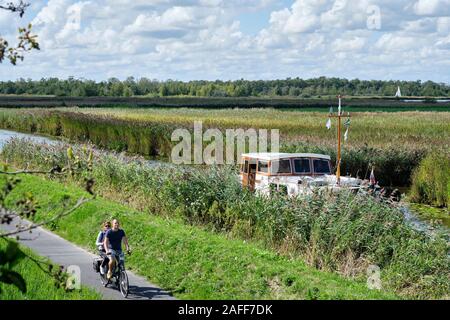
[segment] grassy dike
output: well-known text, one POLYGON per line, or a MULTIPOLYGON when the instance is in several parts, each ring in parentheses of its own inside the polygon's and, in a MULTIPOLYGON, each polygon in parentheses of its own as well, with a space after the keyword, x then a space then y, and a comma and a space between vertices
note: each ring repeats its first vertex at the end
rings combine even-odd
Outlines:
MULTIPOLYGON (((124 206, 101 198, 97 198, 78 209, 72 214, 52 226, 55 233, 85 248, 93 249, 95 237, 101 222, 112 217, 117 217, 128 234, 133 251, 126 262, 129 268, 148 278, 165 289, 173 292, 175 297, 182 299, 394 299, 399 298, 391 292, 370 290, 366 287, 365 279, 354 280, 346 279, 334 273, 323 272, 307 266, 303 261, 280 256, 253 243, 227 239, 226 236, 208 232, 198 227, 188 226, 173 218, 166 219, 136 211, 124 206)), ((73 202, 85 193, 80 188, 42 179, 34 176, 21 176, 22 181, 7 198, 8 206, 14 206, 15 202, 26 192, 32 192, 41 207, 37 212, 40 219, 51 216, 61 210, 56 204, 69 196, 73 202)))
MULTIPOLYGON (((67 292, 62 288, 56 288, 53 278, 46 274, 36 263, 25 257, 16 264, 12 269, 23 276, 27 286, 27 292, 23 293, 14 286, 0 283, 0 300, 97 300, 101 299, 101 295, 92 289, 84 286, 83 285, 81 290, 76 290, 71 292, 67 292)), ((35 260, 44 261, 50 261, 37 255, 31 250, 21 245, 21 250, 31 257, 35 260)), ((0 238, 0 249, 6 248, 7 244, 6 240, 0 238)))

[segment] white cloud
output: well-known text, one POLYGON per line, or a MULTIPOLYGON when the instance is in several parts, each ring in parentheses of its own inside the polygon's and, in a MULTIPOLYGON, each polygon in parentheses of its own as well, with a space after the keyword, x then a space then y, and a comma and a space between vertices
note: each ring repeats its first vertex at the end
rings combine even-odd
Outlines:
POLYGON ((414 11, 417 15, 434 16, 439 16, 448 15, 450 11, 450 0, 418 0, 414 5, 414 11))
MULTIPOLYGON (((30 76, 36 78, 53 76, 66 77, 70 75, 100 80, 112 76, 123 78, 130 75, 162 79, 215 79, 306 77, 325 75, 329 76, 375 78, 395 77, 401 79, 432 79, 450 82, 450 41, 448 37, 450 26, 449 0, 295 0, 290 7, 283 8, 278 0, 136 0, 132 2, 123 0, 51 0, 47 2, 40 0, 33 3, 33 22, 42 48, 41 52, 28 55, 24 63, 18 67, 0 66, 9 71, 0 73, 0 79, 30 76), (255 35, 246 34, 242 29, 239 20, 243 12, 264 14, 266 26, 255 35), (438 74, 429 70, 439 70, 438 74)), ((17 27, 20 19, 0 12, 0 27, 9 33, 17 27)))

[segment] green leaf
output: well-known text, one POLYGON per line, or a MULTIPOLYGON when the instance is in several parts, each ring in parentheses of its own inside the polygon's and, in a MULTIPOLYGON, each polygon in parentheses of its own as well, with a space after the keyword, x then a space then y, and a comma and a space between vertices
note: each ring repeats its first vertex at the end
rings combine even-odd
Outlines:
POLYGON ((6 264, 5 253, 3 250, 0 250, 0 266, 6 264))
POLYGON ((11 266, 15 265, 18 261, 24 257, 25 255, 19 248, 19 246, 17 242, 9 241, 6 249, 5 256, 5 263, 9 262, 11 266))
POLYGON ((25 253, 19 248, 17 248, 16 254, 13 260, 11 261, 9 261, 9 266, 12 267, 14 266, 24 258, 26 257, 25 253))
POLYGON ((26 283, 22 276, 18 273, 14 271, 9 270, 2 268, 1 271, 0 282, 2 282, 8 284, 12 284, 16 286, 22 293, 26 293, 27 289, 26 288, 26 283))

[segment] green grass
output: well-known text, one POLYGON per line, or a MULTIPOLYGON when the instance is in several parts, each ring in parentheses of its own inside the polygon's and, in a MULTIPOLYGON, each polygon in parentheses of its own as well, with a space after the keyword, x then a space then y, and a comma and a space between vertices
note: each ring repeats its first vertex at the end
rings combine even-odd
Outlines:
MULTIPOLYGON (((27 288, 27 292, 23 293, 14 286, 0 283, 0 300, 97 300, 101 299, 101 295, 92 289, 82 286, 81 290, 76 290, 67 292, 62 288, 57 288, 55 285, 55 280, 38 267, 35 262, 25 257, 11 269, 21 274, 26 282, 27 288)), ((21 250, 31 257, 35 260, 50 261, 41 257, 40 257, 24 246, 20 246, 21 250)), ((7 243, 5 239, 0 239, 0 249, 6 248, 7 243)))
MULTIPOLYGON (((58 222, 53 230, 59 235, 81 246, 92 249, 101 222, 112 217, 119 218, 128 235, 134 252, 127 260, 128 267, 145 276, 165 289, 171 290, 177 298, 188 299, 385 299, 394 299, 398 298, 394 293, 366 289, 365 279, 350 280, 333 273, 319 271, 308 266, 299 259, 292 259, 278 255, 256 244, 230 239, 223 235, 218 235, 194 226, 188 226, 175 219, 166 219, 146 214, 107 200, 97 198, 58 222)), ((41 220, 58 212, 57 204, 69 194, 73 200, 86 193, 77 188, 31 176, 22 176, 22 181, 6 200, 11 205, 26 192, 33 192, 41 207, 37 213, 41 220)))

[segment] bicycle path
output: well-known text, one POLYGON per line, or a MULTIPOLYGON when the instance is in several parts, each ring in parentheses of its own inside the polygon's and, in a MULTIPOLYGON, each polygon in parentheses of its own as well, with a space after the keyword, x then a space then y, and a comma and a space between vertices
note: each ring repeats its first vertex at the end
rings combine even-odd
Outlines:
MULTIPOLYGON (((24 232, 20 234, 20 244, 32 249, 36 254, 46 257, 56 264, 66 267, 73 265, 78 266, 81 272, 81 284, 93 288, 103 295, 103 299, 108 299, 119 300, 124 299, 119 290, 112 285, 105 287, 101 285, 99 274, 94 271, 92 266, 93 258, 97 256, 81 248, 51 232, 39 227, 34 229, 32 233, 24 232)), ((128 270, 127 269, 130 293, 126 299, 137 300, 175 300, 170 294, 157 286, 149 282, 143 277, 139 276, 128 270)), ((7 231, 13 231, 20 220, 16 217, 10 225, 0 224, 0 229, 7 231)))

